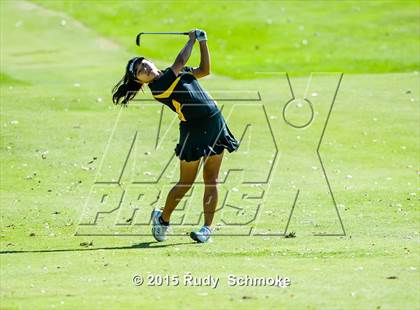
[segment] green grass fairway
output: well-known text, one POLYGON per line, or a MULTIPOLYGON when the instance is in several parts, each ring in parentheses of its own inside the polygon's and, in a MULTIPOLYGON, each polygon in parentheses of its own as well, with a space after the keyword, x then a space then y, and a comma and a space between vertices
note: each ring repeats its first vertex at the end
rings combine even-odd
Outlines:
MULTIPOLYGON (((419 194, 419 115, 419 2, 331 2, 167 2, 112 2, 0 1, 0 88, 1 120, 0 160, 1 168, 0 309, 280 309, 420 309, 419 194), (214 219, 218 229, 211 244, 194 244, 186 234, 199 225, 203 187, 198 183, 173 216, 174 235, 166 242, 157 244, 149 233, 148 219, 152 205, 162 208, 167 192, 179 174, 177 158, 171 158, 178 135, 178 119, 153 101, 139 101, 124 109, 111 105, 110 90, 123 73, 127 59, 138 52, 154 60, 161 69, 171 64, 186 38, 146 38, 140 50, 134 46, 134 35, 140 31, 188 30, 196 27, 208 30, 214 73, 201 81, 213 97, 253 99, 259 91, 261 101, 218 101, 233 134, 242 140, 238 152, 226 154, 221 171, 220 204, 225 203, 214 219), (229 274, 254 277, 287 277, 292 281, 290 287, 230 287, 227 282, 229 274), (132 281, 134 274, 147 278, 149 274, 181 277, 179 286, 135 286, 132 281), (186 271, 197 277, 211 276, 220 279, 217 288, 182 285, 186 271), (287 110, 287 121, 303 125, 312 115, 302 98, 306 97, 314 107, 313 123, 302 130, 285 124, 282 108, 292 97, 290 85, 296 98, 287 110), (316 151, 340 78, 340 72, 344 72, 319 150, 322 166, 316 151), (323 172, 324 167, 337 205, 336 211, 323 172), (120 179, 121 186, 95 183, 120 179), (294 231, 296 238, 273 236, 294 231), (297 189, 299 198, 290 216, 297 189)), ((198 65, 199 52, 197 43, 188 65, 198 65)), ((151 98, 148 88, 138 98, 151 98)))
MULTIPOLYGON (((65 11, 87 25, 93 27, 97 32, 123 44, 134 52, 133 38, 139 31, 173 31, 179 29, 205 28, 209 36, 209 44, 214 59, 213 68, 217 73, 241 79, 255 78, 254 71, 286 71, 301 75, 306 75, 311 72, 320 72, 343 71, 347 73, 386 72, 398 72, 417 69, 419 64, 418 54, 419 12, 418 1, 300 1, 297 5, 296 1, 202 1, 198 2, 178 1, 167 2, 151 1, 140 2, 126 1, 104 5, 99 1, 85 1, 81 0, 61 1, 37 0, 36 2, 54 9, 65 11)), ((180 39, 174 38, 163 40, 160 37, 146 36, 141 51, 150 57, 167 60, 169 52, 177 53, 180 39)))

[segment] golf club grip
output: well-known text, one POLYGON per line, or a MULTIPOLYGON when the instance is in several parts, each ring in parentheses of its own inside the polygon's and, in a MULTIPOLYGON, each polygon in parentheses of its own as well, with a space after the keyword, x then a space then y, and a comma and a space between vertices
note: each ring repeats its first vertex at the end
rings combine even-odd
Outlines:
POLYGON ((140 32, 136 37, 136 45, 139 46, 140 46, 140 36, 143 34, 174 34, 183 35, 187 35, 190 33, 188 32, 140 32))

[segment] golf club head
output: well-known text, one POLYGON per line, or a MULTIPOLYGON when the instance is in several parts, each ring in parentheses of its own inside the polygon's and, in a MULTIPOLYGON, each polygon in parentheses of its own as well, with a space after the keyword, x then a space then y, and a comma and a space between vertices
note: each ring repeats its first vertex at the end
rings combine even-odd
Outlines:
POLYGON ((136 36, 136 45, 139 46, 140 46, 140 36, 144 33, 142 32, 140 33, 136 36))

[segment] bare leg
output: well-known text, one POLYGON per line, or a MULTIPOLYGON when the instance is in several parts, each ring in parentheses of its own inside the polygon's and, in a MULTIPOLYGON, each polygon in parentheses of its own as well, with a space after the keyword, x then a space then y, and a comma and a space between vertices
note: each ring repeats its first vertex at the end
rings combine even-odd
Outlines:
POLYGON ((191 187, 195 180, 198 170, 200 160, 189 162, 182 160, 180 163, 180 179, 176 185, 171 189, 167 197, 164 209, 162 215, 162 219, 167 222, 169 222, 171 214, 176 207, 191 187))
POLYGON ((203 171, 203 177, 205 184, 205 190, 203 198, 203 205, 205 221, 205 226, 211 226, 213 219, 218 200, 218 191, 217 187, 218 177, 223 157, 223 152, 218 155, 213 155, 206 158, 205 159, 203 171))

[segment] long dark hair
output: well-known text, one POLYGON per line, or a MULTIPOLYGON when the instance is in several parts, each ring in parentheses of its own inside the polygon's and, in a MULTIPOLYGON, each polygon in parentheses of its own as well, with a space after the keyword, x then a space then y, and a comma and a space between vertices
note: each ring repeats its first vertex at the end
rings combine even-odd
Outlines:
POLYGON ((143 83, 137 80, 136 75, 136 70, 137 64, 141 63, 144 57, 134 57, 128 61, 126 68, 125 74, 121 80, 115 85, 112 91, 113 95, 112 94, 112 99, 114 104, 120 104, 120 99, 123 98, 121 104, 125 105, 136 96, 137 92, 143 87, 143 83))

